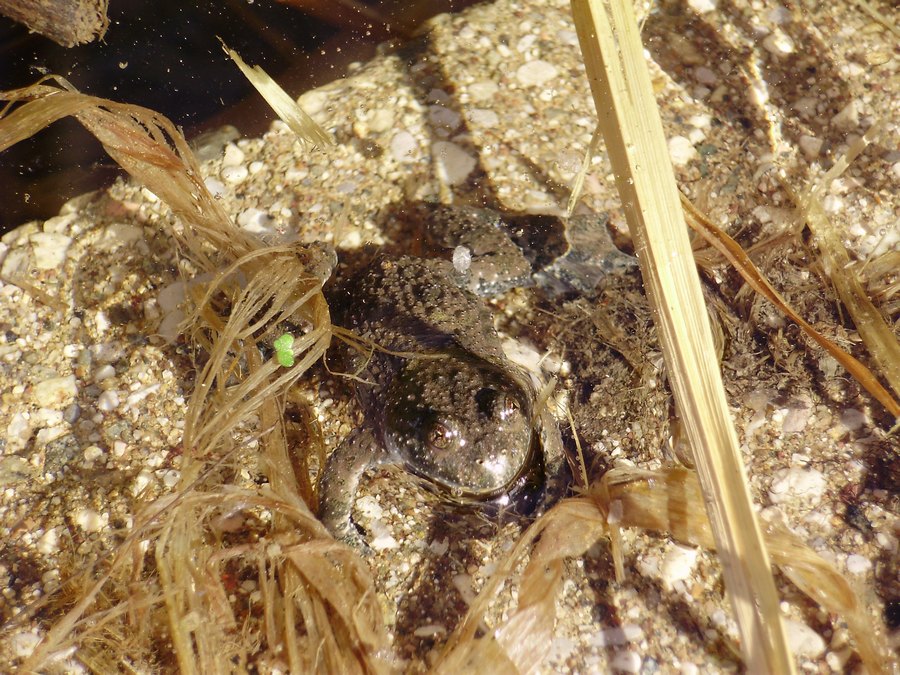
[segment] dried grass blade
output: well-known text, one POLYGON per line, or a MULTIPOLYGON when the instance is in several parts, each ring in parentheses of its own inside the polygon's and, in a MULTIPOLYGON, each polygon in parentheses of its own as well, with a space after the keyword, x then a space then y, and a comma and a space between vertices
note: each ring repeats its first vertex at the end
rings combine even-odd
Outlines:
MULTIPOLYGON (((802 330, 831 355, 877 400, 896 418, 900 415, 900 405, 880 383, 876 377, 867 367, 816 330, 798 314, 792 308, 753 263, 738 243, 717 227, 682 194, 682 203, 689 217, 688 222, 705 240, 725 257, 753 289, 772 303, 784 314, 800 326, 802 330)), ((897 351, 896 364, 900 364, 900 348, 895 340, 891 337, 897 351)), ((871 308, 877 315, 877 309, 871 308)))
POLYGON ((620 0, 572 0, 573 13, 591 87, 624 210, 637 251, 648 296, 653 307, 674 396, 692 445, 725 575, 726 586, 741 634, 746 667, 752 672, 795 672, 781 621, 778 598, 760 528, 756 520, 717 363, 708 356, 716 352, 678 198, 678 192, 631 3, 620 0))
POLYGON ((250 66, 244 62, 237 52, 231 49, 220 39, 224 51, 235 63, 244 75, 257 90, 279 117, 301 139, 315 145, 333 145, 334 141, 329 134, 308 115, 260 66, 250 66))

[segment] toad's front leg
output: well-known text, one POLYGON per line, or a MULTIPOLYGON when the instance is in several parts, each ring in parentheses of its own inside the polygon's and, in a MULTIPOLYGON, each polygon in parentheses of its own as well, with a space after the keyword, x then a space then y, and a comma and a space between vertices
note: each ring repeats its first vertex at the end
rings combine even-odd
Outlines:
POLYGON ((366 550, 366 545, 351 518, 352 510, 362 476, 369 468, 395 461, 392 457, 375 438, 371 430, 361 427, 353 431, 335 450, 328 458, 320 485, 320 518, 326 527, 334 537, 361 550, 366 550))

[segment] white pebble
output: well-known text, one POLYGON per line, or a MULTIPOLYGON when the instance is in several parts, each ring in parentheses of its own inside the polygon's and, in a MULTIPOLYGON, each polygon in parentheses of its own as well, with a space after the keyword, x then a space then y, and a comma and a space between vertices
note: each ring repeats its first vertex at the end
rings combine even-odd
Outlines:
POLYGON ((419 145, 413 135, 407 131, 400 131, 393 136, 390 142, 390 151, 395 160, 399 162, 409 162, 414 160, 413 154, 419 145))
POLYGON ((872 568, 872 562, 867 558, 857 554, 852 554, 847 557, 846 563, 847 571, 855 575, 859 575, 864 574, 872 568))
POLYGON ((683 136, 674 136, 668 140, 668 149, 672 163, 676 166, 684 166, 693 159, 700 156, 689 139, 683 136))
POLYGON ((113 445, 113 454, 117 457, 123 457, 127 449, 127 445, 125 442, 116 440, 113 445))
POLYGON ((453 252, 452 260, 454 268, 461 274, 465 274, 470 269, 472 257, 470 249, 464 246, 457 246, 453 252))
POLYGON ((173 488, 177 485, 180 478, 180 472, 173 469, 162 472, 162 481, 164 485, 168 488, 173 488))
POLYGON ((19 449, 24 448, 31 436, 32 428, 29 413, 20 412, 16 412, 12 417, 6 431, 7 435, 7 452, 13 451, 19 449))
POLYGON ((627 624, 620 626, 601 629, 592 635, 589 640, 591 645, 602 649, 640 641, 644 636, 642 628, 638 625, 634 624, 627 624))
POLYGON ((858 128, 860 122, 859 113, 859 103, 854 99, 847 104, 843 109, 832 118, 831 122, 839 129, 846 132, 852 131, 858 128))
POLYGON ((86 461, 91 462, 95 461, 103 457, 103 450, 99 447, 95 445, 90 445, 84 449, 83 454, 86 461))
POLYGON ((11 636, 10 641, 10 645, 14 656, 21 659, 25 659, 32 655, 34 651, 42 639, 41 635, 36 632, 18 632, 11 636))
POLYGON ((643 661, 638 653, 629 651, 616 652, 610 661, 609 665, 612 670, 628 673, 639 673, 643 661))
POLYGON ((490 128, 497 127, 499 123, 499 116, 493 110, 476 108, 471 110, 469 113, 469 120, 473 125, 485 128, 490 128))
POLYGON ((801 150, 808 161, 813 161, 818 157, 823 146, 823 140, 807 135, 800 135, 799 144, 801 150))
POLYGON ((558 74, 557 68, 551 63, 538 59, 526 63, 519 67, 516 72, 516 77, 520 84, 527 86, 540 86, 555 78, 558 74))
POLYGON ((52 554, 58 550, 59 533, 57 528, 51 528, 42 535, 38 541, 36 547, 39 553, 46 555, 52 554))
POLYGON ((49 232, 36 232, 29 237, 34 257, 34 264, 37 269, 45 270, 59 268, 65 260, 68 249, 72 241, 70 237, 60 234, 49 232))
POLYGON ((697 549, 674 545, 671 549, 667 552, 663 560, 660 570, 660 578, 663 583, 668 589, 672 588, 673 584, 677 581, 686 579, 690 577, 697 560, 698 553, 697 549))
POLYGON ((94 383, 100 382, 109 378, 115 376, 115 368, 110 364, 105 364, 95 371, 93 378, 94 383))
POLYGON ((69 376, 50 378, 34 385, 32 392, 32 398, 35 403, 43 407, 53 408, 57 408, 70 403, 78 393, 78 388, 74 375, 69 376))
POLYGON ((272 220, 266 211, 255 208, 248 208, 241 212, 237 217, 237 224, 244 229, 255 234, 270 233, 272 220))
POLYGON ((476 158, 467 153, 464 149, 455 143, 443 141, 438 141, 432 144, 432 153, 438 168, 449 186, 462 184, 478 164, 476 158))
POLYGON ((245 180, 249 174, 247 167, 243 165, 236 166, 227 166, 222 169, 220 173, 221 177, 227 182, 233 184, 239 183, 245 180))
POLYGON ((233 143, 230 143, 226 145, 222 162, 224 167, 232 167, 240 165, 245 161, 245 153, 233 143))
POLYGON ((116 390, 108 390, 101 393, 98 398, 97 405, 98 409, 104 412, 111 412, 117 409, 120 404, 120 400, 116 390))
POLYGON ((121 244, 128 244, 139 240, 143 238, 143 229, 137 226, 124 223, 113 223, 104 228, 101 240, 107 247, 114 247, 121 244))
POLYGON ((710 12, 715 10, 717 6, 716 4, 716 0, 688 0, 688 6, 695 12, 700 14, 710 12))
POLYGON ((158 391, 161 387, 161 383, 155 383, 153 384, 138 390, 129 395, 126 400, 126 408, 132 408, 149 396, 149 395, 158 391))
POLYGON ((818 658, 824 653, 825 647, 825 643, 821 636, 811 628, 804 623, 790 619, 784 619, 783 622, 789 647, 792 653, 798 656, 809 658, 818 658))
POLYGON ((372 132, 377 133, 382 133, 392 128, 394 124, 394 112, 388 108, 384 108, 382 109, 376 109, 373 113, 369 122, 369 126, 372 132))
POLYGON ((108 520, 108 514, 100 514, 92 509, 87 508, 76 511, 73 518, 76 525, 86 532, 90 533, 100 531, 105 525, 108 520))
POLYGON ((468 93, 472 101, 476 102, 483 101, 487 101, 493 99, 499 89, 498 85, 492 81, 485 80, 474 83, 468 87, 468 93))
POLYGON ((225 185, 219 180, 211 176, 206 178, 204 182, 206 187, 214 198, 221 198, 225 193, 225 185))
POLYGON ((784 56, 791 54, 795 51, 795 46, 793 40, 786 34, 779 30, 777 30, 766 37, 763 41, 763 47, 768 51, 773 54, 784 56))
POLYGON ((801 501, 816 504, 822 499, 826 486, 826 478, 820 471, 813 469, 804 469, 793 467, 776 472, 769 491, 769 497, 773 504, 777 504, 792 501, 801 501))

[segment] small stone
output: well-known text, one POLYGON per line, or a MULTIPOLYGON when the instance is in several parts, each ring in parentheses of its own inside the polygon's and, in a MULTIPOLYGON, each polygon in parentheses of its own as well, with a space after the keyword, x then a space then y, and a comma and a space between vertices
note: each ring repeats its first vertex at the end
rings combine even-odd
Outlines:
POLYGON ((458 246, 453 250, 452 260, 454 268, 461 274, 465 274, 469 269, 471 265, 472 256, 469 248, 464 246, 458 246))
POLYGON ((718 81, 718 77, 714 71, 705 66, 700 66, 694 69, 694 78, 700 83, 709 86, 715 85, 718 81))
POLYGON ((414 153, 418 147, 418 143, 412 134, 407 131, 400 131, 393 136, 390 142, 390 151, 395 160, 399 162, 410 162, 414 160, 414 153))
POLYGON ((97 401, 97 408, 103 412, 111 412, 117 409, 120 404, 120 400, 118 394, 115 390, 108 390, 101 393, 97 401))
POLYGON ((369 128, 374 133, 382 133, 391 129, 394 124, 394 112, 388 108, 382 108, 374 111, 369 122, 369 128))
POLYGON ((471 110, 469 113, 469 120, 473 125, 485 128, 491 128, 499 126, 499 116, 493 110, 476 108, 471 110))
POLYGON ((223 166, 227 167, 232 166, 230 167, 241 165, 245 160, 245 153, 233 143, 230 143, 226 145, 222 162, 223 166))
POLYGON ((867 558, 861 555, 856 554, 852 554, 847 557, 846 563, 847 571, 855 575, 859 575, 867 573, 872 567, 871 561, 867 558))
POLYGON ((805 469, 793 467, 776 472, 768 494, 770 499, 773 504, 798 501, 815 504, 821 500, 827 483, 825 477, 821 472, 814 469, 805 469))
POLYGON ((96 383, 110 378, 111 377, 115 376, 115 368, 110 364, 105 364, 96 370, 93 377, 93 381, 96 383))
POLYGON ((89 508, 84 508, 75 512, 73 519, 76 525, 86 532, 91 533, 97 532, 104 528, 108 520, 108 514, 100 514, 94 510, 89 508))
POLYGON ((72 242, 71 238, 67 236, 50 232, 38 232, 31 235, 29 239, 31 244, 34 257, 34 264, 37 269, 46 270, 59 268, 65 261, 68 249, 72 242))
POLYGON ((477 164, 476 158, 467 153, 462 147, 452 142, 439 141, 432 144, 432 153, 445 180, 450 186, 461 184, 475 168, 477 164))
POLYGON ((204 182, 206 186, 213 198, 220 198, 225 195, 226 189, 223 182, 211 176, 205 179, 204 182))
POLYGON ((235 184, 243 182, 248 176, 249 172, 246 166, 242 165, 235 166, 227 166, 222 169, 220 173, 221 177, 228 183, 235 184))
POLYGON ((801 135, 798 143, 801 150, 808 161, 812 161, 818 158, 819 155, 823 146, 823 140, 807 135, 801 135))
POLYGON ((783 622, 789 647, 792 653, 798 656, 808 658, 818 658, 825 652, 825 643, 821 636, 811 628, 804 623, 790 619, 784 619, 783 622))
POLYGON ((777 30, 766 37, 763 41, 763 48, 773 54, 783 56, 789 55, 795 51, 795 46, 793 40, 786 34, 779 30, 777 30))
POLYGON ((693 11, 699 14, 707 13, 713 11, 717 8, 716 0, 688 0, 687 4, 693 11))
POLYGON ((95 445, 90 445, 84 449, 83 453, 84 459, 88 462, 93 462, 103 457, 103 450, 99 447, 95 445))
POLYGON ((48 530, 38 539, 36 547, 39 553, 46 555, 52 554, 58 550, 59 532, 57 528, 52 528, 48 530))
POLYGON ((838 113, 832 118, 831 122, 839 129, 846 132, 852 131, 858 128, 860 122, 859 115, 859 105, 856 100, 852 100, 838 113))
POLYGON ((473 102, 477 102, 488 101, 494 98, 499 89, 498 85, 492 81, 485 80, 474 83, 468 87, 468 92, 469 96, 473 102))
POLYGON ((660 568, 660 579, 667 588, 671 589, 676 581, 687 579, 691 576, 697 559, 698 553, 697 549, 674 545, 666 554, 660 568))
POLYGON ((672 163, 676 166, 683 166, 699 156, 699 154, 689 139, 683 136, 674 136, 668 140, 668 149, 672 163))
POLYGON ((69 376, 50 378, 34 385, 31 393, 32 399, 39 406, 50 408, 59 408, 72 402, 79 391, 74 374, 69 376))
POLYGON ((272 234, 272 218, 265 211, 255 208, 248 208, 241 212, 237 217, 237 224, 244 229, 255 234, 272 234))
POLYGON ((521 85, 528 86, 539 86, 544 84, 558 76, 558 69, 552 64, 543 60, 537 59, 526 63, 519 67, 516 72, 516 78, 521 85))
POLYGON ((609 663, 610 669, 614 671, 629 673, 638 673, 641 668, 642 661, 641 657, 638 653, 630 651, 622 651, 614 654, 609 663))
POLYGON ((459 126, 461 119, 461 115, 456 111, 441 105, 433 105, 429 107, 428 113, 429 121, 432 126, 442 128, 451 131, 455 130, 459 126))

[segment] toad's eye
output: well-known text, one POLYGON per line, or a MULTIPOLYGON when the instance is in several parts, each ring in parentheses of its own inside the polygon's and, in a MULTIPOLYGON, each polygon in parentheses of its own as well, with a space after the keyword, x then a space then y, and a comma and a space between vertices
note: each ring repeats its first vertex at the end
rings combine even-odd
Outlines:
POLYGON ((431 424, 426 433, 426 441, 429 447, 438 450, 446 450, 451 446, 453 439, 454 433, 451 427, 443 422, 436 421, 431 424))

